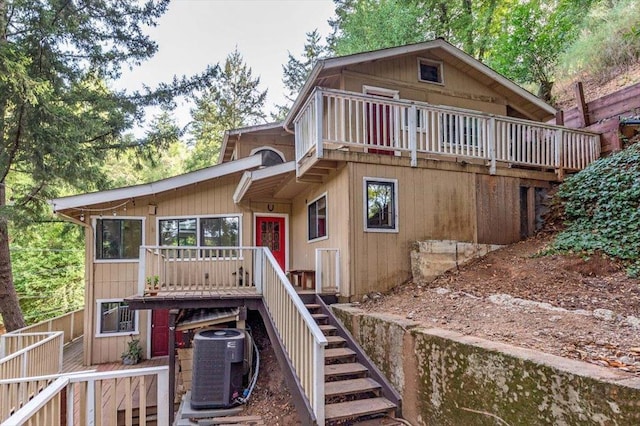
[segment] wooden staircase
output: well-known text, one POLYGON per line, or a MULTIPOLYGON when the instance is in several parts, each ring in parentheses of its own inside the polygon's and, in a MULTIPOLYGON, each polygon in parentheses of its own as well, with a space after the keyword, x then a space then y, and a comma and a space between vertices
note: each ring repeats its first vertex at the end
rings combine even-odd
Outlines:
POLYGON ((366 356, 352 338, 319 297, 315 296, 313 300, 303 298, 305 305, 327 338, 328 344, 325 350, 325 421, 327 425, 359 422, 375 418, 388 417, 392 418, 400 412, 400 397, 387 382, 382 375, 366 356))

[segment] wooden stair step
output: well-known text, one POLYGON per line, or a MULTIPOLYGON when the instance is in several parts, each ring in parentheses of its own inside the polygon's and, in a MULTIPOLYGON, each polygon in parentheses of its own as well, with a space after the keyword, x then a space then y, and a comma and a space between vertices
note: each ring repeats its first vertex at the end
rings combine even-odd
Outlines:
POLYGON ((336 333, 337 332, 337 328, 335 326, 329 325, 319 325, 320 330, 326 335, 332 335, 336 333))
POLYGON ((310 311, 315 310, 322 308, 320 304, 311 303, 303 305, 310 311))
POLYGON ((344 363, 342 364, 334 364, 325 366, 325 378, 333 378, 345 376, 360 376, 368 374, 368 369, 363 365, 359 363, 344 363))
POLYGON ((364 416, 376 414, 387 413, 391 414, 391 412, 395 410, 396 405, 387 399, 382 397, 372 398, 325 405, 325 421, 335 421, 347 419, 353 419, 364 416))
POLYGON ((328 315, 320 313, 315 313, 317 314, 311 314, 311 317, 317 322, 324 322, 328 319, 328 315))
POLYGON ((359 378, 325 383, 325 397, 331 397, 378 391, 381 389, 381 385, 374 379, 368 377, 366 378, 359 378))
POLYGON ((325 349, 325 360, 330 360, 328 361, 344 358, 356 357, 356 352, 349 348, 344 348, 333 348, 325 349))
POLYGON ((331 336, 326 336, 326 337, 328 344, 327 348, 333 348, 343 346, 346 344, 346 340, 340 336, 336 336, 330 335, 331 336))

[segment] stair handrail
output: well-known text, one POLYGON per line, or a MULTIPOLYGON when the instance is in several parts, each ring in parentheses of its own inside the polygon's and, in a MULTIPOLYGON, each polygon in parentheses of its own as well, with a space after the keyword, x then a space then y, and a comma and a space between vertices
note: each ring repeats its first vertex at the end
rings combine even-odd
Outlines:
POLYGON ((317 424, 324 424, 324 352, 328 342, 324 335, 288 279, 271 252, 267 247, 263 247, 261 252, 263 260, 259 262, 262 266, 261 270, 260 289, 266 309, 273 323, 300 383, 315 415, 317 424), (310 342, 313 346, 313 350, 309 353, 307 346, 310 342))

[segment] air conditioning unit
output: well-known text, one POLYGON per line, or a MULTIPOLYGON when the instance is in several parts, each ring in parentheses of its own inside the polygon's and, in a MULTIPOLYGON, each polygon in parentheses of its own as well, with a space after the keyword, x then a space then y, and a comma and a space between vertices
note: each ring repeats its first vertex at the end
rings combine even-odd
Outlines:
POLYGON ((245 339, 244 331, 239 329, 207 329, 197 332, 194 338, 191 402, 191 408, 196 409, 230 407, 235 397, 242 396, 243 388, 243 370, 245 339))

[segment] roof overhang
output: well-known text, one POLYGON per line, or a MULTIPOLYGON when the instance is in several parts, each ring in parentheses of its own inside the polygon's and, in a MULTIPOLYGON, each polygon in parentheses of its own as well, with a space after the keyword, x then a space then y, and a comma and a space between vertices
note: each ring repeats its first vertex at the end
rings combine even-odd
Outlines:
POLYGON ((263 165, 261 153, 252 156, 214 166, 177 176, 150 183, 90 193, 58 198, 50 200, 54 213, 69 209, 81 209, 88 206, 153 195, 205 181, 259 167, 263 165))
POLYGON ((244 200, 259 197, 262 199, 281 199, 285 200, 290 199, 309 186, 309 183, 296 182, 296 168, 294 160, 290 162, 246 172, 242 176, 234 194, 233 199, 236 204, 240 203, 244 200))
POLYGON ((225 131, 218 159, 218 164, 221 164, 230 161, 233 152, 235 148, 235 144, 240 140, 241 136, 249 133, 258 134, 266 134, 275 131, 282 132, 284 127, 282 122, 276 122, 278 123, 273 123, 251 126, 235 129, 225 131))
MULTIPOLYGON (((326 74, 330 74, 344 67, 360 63, 385 59, 432 50, 440 50, 463 62, 478 72, 490 78, 515 96, 525 99, 543 112, 544 118, 555 116, 556 110, 552 106, 476 59, 441 38, 426 42, 390 48, 344 56, 319 60, 314 67, 284 121, 283 125, 289 129, 302 106, 320 78, 326 74)), ((545 118, 540 121, 547 121, 545 118)))

